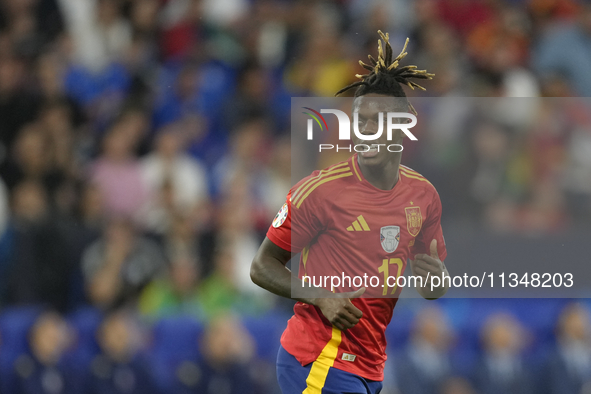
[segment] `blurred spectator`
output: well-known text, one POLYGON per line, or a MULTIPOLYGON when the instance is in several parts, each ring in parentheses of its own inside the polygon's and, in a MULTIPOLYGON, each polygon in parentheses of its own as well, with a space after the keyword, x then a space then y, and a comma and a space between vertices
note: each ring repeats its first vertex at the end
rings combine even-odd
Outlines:
POLYGON ((74 43, 75 57, 76 61, 93 72, 100 72, 112 61, 118 59, 128 48, 131 38, 131 30, 128 22, 122 18, 119 1, 111 0, 101 0, 82 2, 71 0, 58 0, 65 19, 68 32, 74 43))
POLYGON ((70 111, 70 107, 66 101, 55 101, 47 102, 41 110, 39 117, 40 123, 44 130, 51 153, 50 162, 58 169, 69 174, 73 172, 75 163, 73 156, 76 152, 74 127, 73 122, 73 116, 70 111))
POLYGON ((288 116, 284 107, 285 97, 285 93, 281 91, 281 87, 277 85, 273 79, 272 70, 264 68, 257 64, 248 64, 240 73, 237 79, 236 87, 236 91, 223 106, 221 110, 225 128, 228 130, 237 130, 243 123, 255 118, 264 118, 270 120, 275 128, 286 127, 285 117, 288 116))
MULTIPOLYGON (((224 196, 234 204, 239 204, 251 212, 251 225, 257 226, 265 222, 264 229, 268 227, 268 219, 267 208, 260 205, 265 197, 266 176, 265 171, 266 160, 269 155, 269 124, 265 118, 255 118, 241 124, 232 136, 230 152, 220 159, 213 171, 215 186, 215 192, 224 196)), ((277 208, 272 206, 272 210, 277 208)))
POLYGON ((77 203, 73 217, 68 226, 68 241, 70 249, 72 253, 72 258, 76 266, 70 288, 70 306, 74 308, 85 304, 87 299, 86 295, 82 261, 86 249, 101 236, 104 227, 108 222, 105 216, 103 198, 99 188, 90 183, 81 186, 77 203))
POLYGON ((48 141, 47 133, 40 123, 32 123, 25 126, 20 130, 14 143, 11 156, 5 168, 5 172, 4 179, 10 189, 22 181, 30 179, 40 182, 48 193, 50 198, 59 186, 66 175, 59 169, 54 166, 51 155, 51 150, 47 149, 48 141))
POLYGON ((205 49, 202 41, 204 33, 203 19, 202 2, 193 0, 189 1, 177 0, 167 1, 161 10, 162 29, 163 27, 161 47, 162 54, 166 60, 173 60, 186 58, 190 55, 199 53, 205 49))
POLYGON ((444 394, 474 394, 476 393, 472 387, 468 380, 460 377, 452 377, 447 379, 441 384, 440 388, 439 393, 444 394))
POLYGON ((53 194, 53 202, 57 210, 65 215, 71 216, 74 212, 76 201, 77 178, 79 177, 80 157, 78 136, 74 129, 74 120, 71 112, 71 108, 66 101, 58 100, 60 101, 48 102, 41 108, 39 116, 40 123, 43 128, 47 144, 46 148, 48 152, 49 160, 50 165, 59 176, 59 181, 53 194))
POLYGON ((166 256, 169 261, 178 259, 189 260, 194 264, 198 274, 202 272, 204 254, 200 246, 202 242, 202 235, 199 234, 196 227, 191 218, 185 217, 181 215, 176 215, 171 218, 170 228, 159 240, 166 256))
POLYGON ((61 14, 54 0, 45 0, 41 1, 3 1, 0 7, 0 25, 7 33, 19 56, 30 58, 35 56, 41 51, 43 47, 51 43, 60 34, 63 27, 63 23, 61 14))
POLYGON ((66 95, 64 83, 64 79, 66 63, 57 50, 46 52, 39 56, 36 63, 36 68, 33 70, 37 76, 39 93, 38 93, 42 100, 49 102, 55 102, 66 101, 78 121, 83 117, 78 103, 74 100, 66 95))
POLYGON ((524 360, 522 354, 526 339, 524 329, 510 314, 491 314, 481 329, 484 352, 475 372, 475 383, 477 391, 483 394, 502 393, 528 394, 532 389, 532 382, 529 369, 524 360))
POLYGON ((233 312, 242 315, 250 315, 260 313, 267 309, 272 301, 268 296, 259 292, 247 292, 242 290, 237 284, 238 281, 235 255, 231 248, 226 247, 221 243, 215 257, 215 268, 212 274, 202 281, 200 288, 201 301, 207 318, 211 318, 223 313, 233 312))
POLYGON ((571 212, 577 212, 572 217, 575 225, 580 229, 584 229, 587 224, 591 222, 591 130, 587 125, 587 111, 580 108, 582 112, 576 111, 584 116, 584 121, 575 124, 570 135, 570 141, 565 142, 565 146, 566 150, 564 160, 564 187, 566 194, 566 205, 570 208, 571 212))
POLYGON ((441 384, 453 373, 449 352, 451 333, 449 325, 444 314, 438 308, 432 307, 421 310, 415 318, 412 333, 412 338, 406 351, 395 364, 396 381, 401 394, 421 394, 436 393, 441 384))
POLYGON ((251 295, 266 301, 273 299, 263 292, 249 280, 249 259, 245 256, 253 256, 256 252, 259 239, 255 230, 264 228, 262 218, 271 218, 271 216, 262 216, 265 212, 259 201, 255 206, 254 198, 248 195, 247 185, 245 179, 238 179, 234 181, 231 193, 223 202, 220 208, 219 227, 217 232, 218 248, 223 247, 228 251, 224 254, 229 258, 227 267, 222 270, 228 274, 224 274, 236 289, 236 290, 245 295, 251 295), (260 212, 253 212, 256 206, 260 212))
POLYGON ((147 359, 140 352, 138 330, 129 313, 124 310, 119 310, 111 313, 105 317, 97 333, 98 340, 101 352, 91 362, 89 374, 86 378, 84 394, 145 394, 152 394, 157 392, 147 359))
POLYGON ((144 182, 148 189, 149 199, 142 220, 148 230, 157 234, 161 234, 169 230, 173 219, 177 215, 189 218, 195 226, 201 225, 205 218, 208 202, 208 184, 205 169, 197 160, 184 153, 186 138, 178 125, 172 125, 159 132, 156 138, 155 151, 143 159, 142 166, 144 182))
POLYGON ((203 348, 203 359, 198 365, 200 379, 192 392, 201 394, 228 393, 226 394, 258 393, 260 389, 253 380, 251 367, 254 355, 254 346, 252 338, 236 318, 226 315, 221 315, 214 319, 209 325, 201 341, 203 348))
POLYGON ((565 22, 553 23, 545 27, 536 49, 535 55, 532 59, 531 65, 540 75, 543 80, 557 75, 566 79, 578 95, 586 97, 591 96, 591 78, 587 71, 591 66, 591 54, 588 49, 589 36, 591 32, 591 5, 583 3, 574 22, 565 22))
POLYGON ((405 34, 416 24, 416 19, 421 17, 419 12, 414 12, 413 7, 415 2, 406 0, 396 0, 392 1, 376 0, 366 1, 354 0, 349 6, 349 11, 351 15, 354 30, 360 29, 365 37, 371 36, 378 30, 400 33, 405 34))
POLYGON ((2 239, 7 228, 10 215, 9 206, 9 198, 8 191, 2 178, 0 176, 0 239, 2 239))
POLYGON ((158 29, 158 20, 159 4, 158 0, 144 0, 140 1, 135 1, 131 2, 130 20, 135 33, 154 39, 158 29))
POLYGON ((306 43, 301 57, 294 62, 286 75, 288 83, 304 95, 327 97, 333 96, 338 90, 352 82, 352 77, 354 73, 354 63, 344 58, 342 44, 339 40, 335 27, 328 24, 322 24, 319 18, 314 18, 309 29, 310 36, 306 43))
POLYGON ((82 238, 92 241, 99 237, 103 227, 107 221, 105 217, 104 203, 103 196, 100 189, 95 184, 89 183, 84 185, 79 200, 78 213, 78 226, 77 231, 79 231, 82 238))
POLYGON ((494 11, 489 2, 479 0, 475 1, 469 0, 443 0, 438 2, 438 9, 441 19, 446 22, 449 26, 453 28, 462 36, 466 36, 475 29, 491 19, 494 15, 494 11))
POLYGON ((141 165, 133 153, 137 143, 137 136, 133 134, 133 129, 129 128, 124 120, 119 120, 108 132, 104 138, 102 154, 91 167, 91 181, 99 187, 103 195, 106 214, 119 215, 132 219, 136 219, 140 209, 147 200, 147 187, 143 178, 141 165))
POLYGON ((283 137, 275 140, 272 151, 272 156, 267 170, 267 174, 262 195, 269 219, 274 217, 278 209, 285 201, 286 190, 289 190, 291 186, 291 162, 292 158, 291 145, 291 140, 287 137, 283 137))
POLYGON ((493 206, 494 201, 502 201, 506 195, 505 186, 507 182, 506 173, 506 164, 511 154, 511 135, 508 130, 497 124, 479 124, 471 135, 474 152, 472 159, 475 163, 472 167, 473 174, 469 189, 474 205, 476 215, 490 220, 490 226, 494 228, 511 229, 514 224, 513 222, 507 223, 500 221, 508 216, 491 214, 486 218, 486 210, 493 206))
POLYGON ((71 251, 68 246, 66 234, 63 227, 57 217, 51 215, 48 199, 45 191, 39 182, 32 180, 28 180, 17 185, 12 192, 12 208, 14 216, 14 233, 12 251, 9 264, 8 281, 8 290, 4 297, 7 303, 14 304, 45 303, 59 310, 65 310, 68 304, 69 286, 74 268, 71 251))
POLYGON ((541 378, 547 386, 548 393, 554 394, 583 393, 583 387, 591 385, 591 320, 589 311, 580 305, 571 304, 564 309, 559 320, 557 330, 557 345, 556 352, 549 357, 547 368, 541 378))
MULTIPOLYGON (((434 80, 425 82, 425 87, 430 92, 430 95, 441 96, 453 96, 460 95, 466 87, 460 76, 469 71, 469 65, 468 60, 463 54, 457 55, 461 44, 457 35, 450 27, 437 21, 433 21, 418 29, 416 34, 418 34, 421 45, 421 50, 417 55, 416 63, 436 74, 438 76, 434 80)), ((422 3, 429 3, 431 0, 427 0, 422 3)))
POLYGON ((150 123, 149 112, 145 110, 141 101, 135 102, 132 101, 118 113, 115 122, 121 125, 121 129, 125 130, 129 137, 132 150, 136 155, 144 155, 150 150, 149 141, 150 123))
POLYGON ((121 219, 113 219, 106 227, 102 237, 87 248, 83 255, 82 266, 87 294, 90 301, 93 305, 105 309, 123 304, 134 303, 142 290, 150 281, 158 276, 164 268, 164 259, 161 251, 156 243, 137 234, 131 223, 121 219))
POLYGON ((154 115, 154 126, 159 128, 173 122, 179 121, 185 118, 198 115, 202 116, 206 115, 205 103, 203 99, 203 91, 202 87, 205 82, 202 73, 205 71, 193 64, 186 64, 177 72, 173 72, 165 73, 169 70, 162 70, 163 74, 162 79, 167 78, 166 85, 162 87, 163 91, 158 95, 155 102, 154 115), (174 84, 172 90, 169 82, 174 84))
POLYGON ((6 149, 10 149, 14 139, 19 130, 26 124, 31 122, 31 114, 34 114, 37 108, 37 103, 33 98, 31 94, 23 88, 26 73, 25 62, 17 58, 11 53, 0 53, 2 60, 0 63, 0 120, 0 144, 6 149))
POLYGON ((199 269, 193 256, 188 253, 178 252, 175 254, 170 255, 167 275, 157 279, 147 286, 141 295, 139 309, 142 314, 153 319, 157 319, 171 315, 190 315, 194 316, 199 320, 204 320, 204 315, 203 308, 201 304, 201 295, 197 286, 200 278, 200 274, 199 269))
MULTIPOLYGON (((502 73, 508 71, 513 67, 523 66, 528 58, 529 43, 527 17, 523 10, 499 1, 496 5, 497 10, 488 21, 480 24, 474 28, 467 40, 467 50, 473 58, 478 68, 493 73, 502 73)), ((529 78, 535 83, 533 76, 529 78)), ((530 97, 529 93, 523 97, 530 97)))
POLYGON ((70 393, 77 388, 75 379, 65 361, 64 354, 68 344, 69 329, 65 322, 60 315, 54 312, 43 312, 36 320, 29 333, 29 343, 30 353, 20 355, 15 361, 13 375, 8 379, 13 379, 14 393, 23 394, 47 394, 70 393))

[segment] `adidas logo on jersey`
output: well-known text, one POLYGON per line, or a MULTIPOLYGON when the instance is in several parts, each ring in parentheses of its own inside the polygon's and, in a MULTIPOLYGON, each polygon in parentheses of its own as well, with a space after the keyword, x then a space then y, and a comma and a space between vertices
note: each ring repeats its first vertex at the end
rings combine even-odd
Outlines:
POLYGON ((358 219, 354 221, 351 226, 347 227, 346 231, 370 231, 370 229, 367 223, 363 217, 362 215, 361 215, 356 218, 358 219))

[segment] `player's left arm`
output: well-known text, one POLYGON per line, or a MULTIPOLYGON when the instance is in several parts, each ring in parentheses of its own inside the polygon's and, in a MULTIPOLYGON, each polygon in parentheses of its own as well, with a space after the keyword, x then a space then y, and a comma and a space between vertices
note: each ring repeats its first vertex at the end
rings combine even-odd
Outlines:
POLYGON ((423 297, 427 299, 436 299, 445 295, 449 287, 449 280, 442 280, 449 275, 444 262, 447 252, 440 222, 442 209, 439 196, 434 189, 433 199, 428 211, 428 215, 419 235, 416 240, 415 246, 411 251, 411 255, 415 258, 410 260, 410 265, 412 274, 421 278, 417 283, 417 292, 423 297), (433 277, 438 277, 438 279, 433 280, 433 277))

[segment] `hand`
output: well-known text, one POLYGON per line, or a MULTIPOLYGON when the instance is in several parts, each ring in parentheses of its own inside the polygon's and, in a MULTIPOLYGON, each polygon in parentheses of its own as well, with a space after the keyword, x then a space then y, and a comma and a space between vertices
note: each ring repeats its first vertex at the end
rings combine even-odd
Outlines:
POLYGON ((430 285, 426 283, 427 277, 441 276, 445 269, 443 262, 439 258, 437 250, 437 240, 433 239, 430 245, 430 255, 424 254, 420 254, 416 255, 414 260, 411 260, 411 270, 414 275, 422 276, 425 286, 430 285))
POLYGON ((323 314, 330 322, 333 326, 341 330, 349 329, 353 327, 358 323, 362 316, 362 312, 352 304, 351 299, 360 297, 365 292, 365 288, 361 288, 354 292, 338 293, 329 298, 321 298, 317 299, 316 306, 318 306, 323 314))

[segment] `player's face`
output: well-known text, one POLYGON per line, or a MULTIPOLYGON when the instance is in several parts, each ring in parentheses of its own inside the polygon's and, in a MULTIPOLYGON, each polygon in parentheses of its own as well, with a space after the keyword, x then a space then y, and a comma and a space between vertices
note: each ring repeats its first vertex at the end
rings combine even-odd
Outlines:
MULTIPOLYGON (((352 132, 354 145, 363 144, 370 146, 369 151, 359 153, 359 163, 363 165, 382 165, 395 159, 395 156, 401 154, 388 151, 387 146, 397 144, 402 145, 403 137, 403 132, 399 129, 393 130, 391 140, 387 140, 387 134, 386 129, 388 112, 406 112, 406 110, 401 110, 402 99, 378 94, 369 94, 355 99, 353 106, 353 113, 358 113, 358 129, 361 134, 370 136, 376 134, 380 126, 379 119, 379 114, 383 113, 382 135, 378 139, 372 140, 365 140, 359 138, 352 132)), ((400 150, 400 147, 391 147, 390 149, 394 151, 400 150)))

